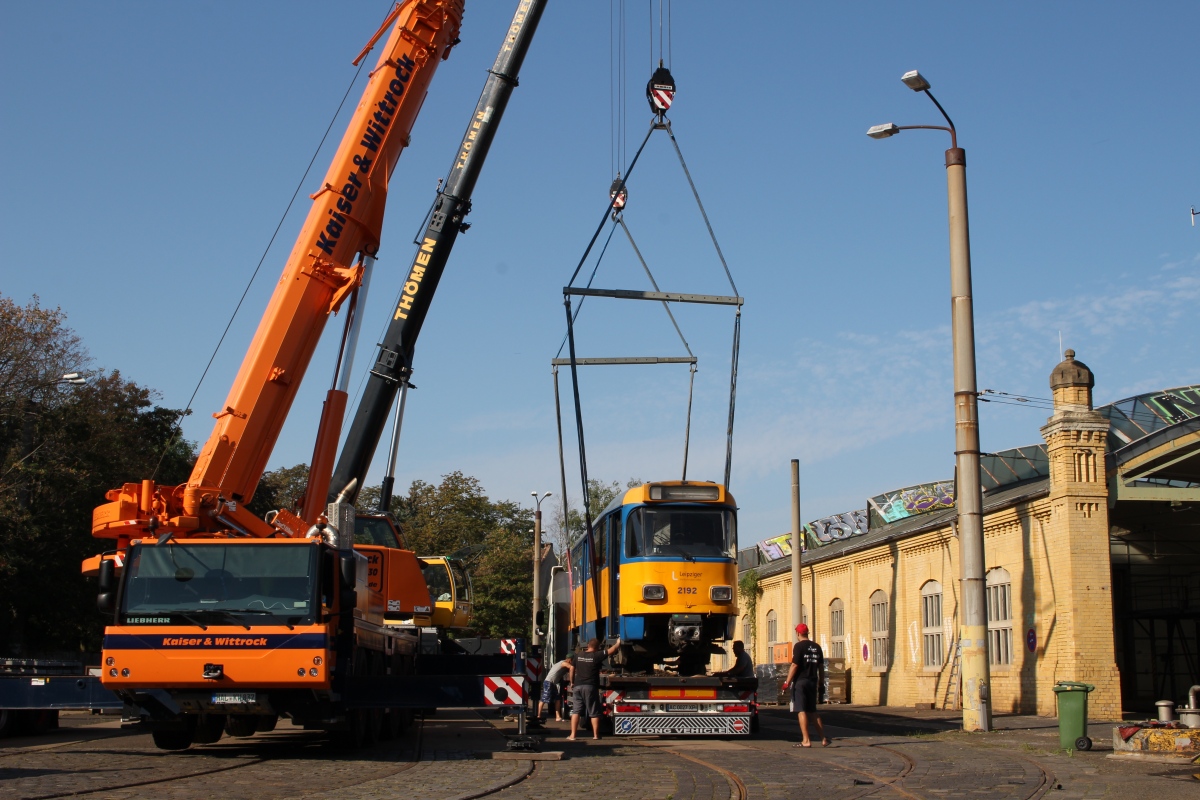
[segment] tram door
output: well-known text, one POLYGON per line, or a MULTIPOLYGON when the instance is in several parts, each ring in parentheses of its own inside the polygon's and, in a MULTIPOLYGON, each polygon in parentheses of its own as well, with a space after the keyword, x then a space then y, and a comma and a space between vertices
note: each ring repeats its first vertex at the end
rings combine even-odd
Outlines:
POLYGON ((609 636, 620 636, 620 614, 619 597, 621 542, 621 512, 618 508, 608 519, 607 552, 606 556, 610 569, 609 602, 611 624, 608 627, 609 636))

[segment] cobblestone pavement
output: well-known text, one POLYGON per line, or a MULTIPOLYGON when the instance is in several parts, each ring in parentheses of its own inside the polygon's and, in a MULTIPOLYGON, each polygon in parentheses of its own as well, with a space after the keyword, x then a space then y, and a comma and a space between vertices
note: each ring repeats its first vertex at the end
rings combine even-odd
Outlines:
POLYGON ((836 739, 830 748, 798 749, 795 718, 776 710, 764 710, 760 735, 738 740, 653 738, 566 742, 567 725, 552 723, 541 732, 544 751, 563 751, 563 760, 538 761, 502 753, 515 724, 467 713, 438 715, 396 740, 359 753, 339 749, 324 736, 281 725, 275 733, 244 740, 224 738, 220 743, 173 754, 158 751, 144 732, 124 731, 111 719, 71 725, 46 736, 0 740, 0 800, 66 797, 251 800, 304 797, 316 800, 442 800, 476 798, 570 800, 600 796, 634 800, 730 800, 734 798, 852 800, 862 797, 904 800, 969 797, 981 800, 1024 800, 1151 796, 1156 800, 1200 797, 1200 768, 1109 760, 1111 725, 1092 726, 1097 749, 1069 756, 1057 751, 1056 721, 1032 717, 999 718, 1000 731, 990 734, 961 734, 952 716, 906 709, 823 708, 827 731, 836 739))

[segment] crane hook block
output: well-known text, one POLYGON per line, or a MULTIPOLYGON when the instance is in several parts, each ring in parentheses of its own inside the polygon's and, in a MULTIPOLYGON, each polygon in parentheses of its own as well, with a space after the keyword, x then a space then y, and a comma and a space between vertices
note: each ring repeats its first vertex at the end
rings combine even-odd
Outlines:
POLYGON ((623 210, 627 201, 627 188, 623 183, 622 177, 616 177, 610 187, 610 197, 612 200, 612 209, 614 213, 623 210))
POLYGON ((656 69, 647 85, 646 94, 652 111, 658 115, 664 114, 672 104, 676 89, 676 85, 669 70, 661 66, 656 69))

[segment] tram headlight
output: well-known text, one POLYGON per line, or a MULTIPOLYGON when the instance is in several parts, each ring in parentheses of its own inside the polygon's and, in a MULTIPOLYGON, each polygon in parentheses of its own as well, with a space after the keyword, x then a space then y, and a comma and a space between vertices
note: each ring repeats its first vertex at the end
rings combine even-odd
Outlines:
POLYGON ((644 600, 666 600, 666 586, 659 584, 647 584, 643 585, 642 594, 644 600))
POLYGON ((710 590, 711 599, 715 602, 724 603, 732 601, 732 588, 729 586, 713 586, 710 590))

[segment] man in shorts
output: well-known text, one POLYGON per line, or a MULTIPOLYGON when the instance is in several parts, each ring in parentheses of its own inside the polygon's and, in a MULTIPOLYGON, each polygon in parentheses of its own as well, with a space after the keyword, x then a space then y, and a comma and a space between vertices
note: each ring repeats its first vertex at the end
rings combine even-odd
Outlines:
POLYGON ((545 720, 548 707, 554 710, 555 716, 555 721, 563 721, 561 690, 561 684, 568 672, 568 666, 573 656, 569 656, 551 666, 542 683, 541 693, 537 710, 537 719, 545 720))
POLYGON ((831 741, 824 733, 822 722, 817 713, 817 699, 824 675, 824 659, 821 647, 808 638, 808 625, 799 622, 795 628, 798 640, 793 649, 793 655, 787 678, 780 688, 787 690, 791 685, 791 711, 797 712, 802 741, 794 746, 811 747, 808 723, 811 714, 822 740, 822 746, 829 746, 831 741))
POLYGON ((567 667, 572 685, 571 732, 568 741, 576 741, 580 715, 586 714, 591 722, 594 740, 600 740, 599 726, 602 709, 599 691, 600 670, 607 657, 617 652, 621 643, 620 637, 608 650, 601 650, 599 640, 594 638, 588 642, 585 651, 576 655, 574 662, 567 667))

